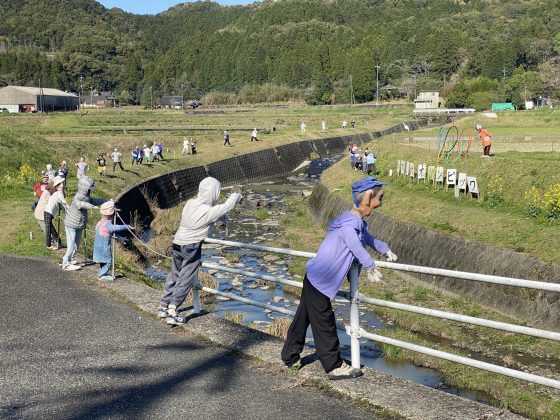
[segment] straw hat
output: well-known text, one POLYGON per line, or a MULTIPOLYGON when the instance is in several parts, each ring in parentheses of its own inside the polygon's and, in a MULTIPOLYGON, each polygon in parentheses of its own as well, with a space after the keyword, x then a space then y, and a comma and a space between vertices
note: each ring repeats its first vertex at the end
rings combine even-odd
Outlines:
POLYGON ((101 205, 100 208, 100 213, 105 216, 110 216, 114 214, 115 210, 115 205, 114 201, 110 200, 101 205))
POLYGON ((55 187, 59 185, 65 181, 65 178, 61 176, 55 176, 52 182, 53 182, 53 186, 55 187))

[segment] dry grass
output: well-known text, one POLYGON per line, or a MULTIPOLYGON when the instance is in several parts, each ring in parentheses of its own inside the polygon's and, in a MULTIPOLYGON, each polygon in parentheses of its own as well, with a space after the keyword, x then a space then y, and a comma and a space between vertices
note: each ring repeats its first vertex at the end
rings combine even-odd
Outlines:
POLYGON ((271 325, 264 329, 265 332, 271 335, 281 338, 285 339, 287 336, 288 330, 291 323, 291 318, 275 318, 271 325))
POLYGON ((234 323, 242 325, 244 320, 244 314, 235 312, 229 312, 224 315, 224 319, 225 319, 234 323))

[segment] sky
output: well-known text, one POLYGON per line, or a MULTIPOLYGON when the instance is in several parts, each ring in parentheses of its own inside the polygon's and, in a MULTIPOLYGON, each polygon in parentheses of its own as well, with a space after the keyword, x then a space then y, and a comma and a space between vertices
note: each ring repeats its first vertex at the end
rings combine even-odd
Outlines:
MULTIPOLYGON (((156 14, 165 11, 174 6, 186 2, 179 0, 96 0, 107 8, 117 7, 127 12, 138 14, 156 14)), ((223 5, 246 4, 254 2, 256 0, 218 0, 217 2, 223 5)))

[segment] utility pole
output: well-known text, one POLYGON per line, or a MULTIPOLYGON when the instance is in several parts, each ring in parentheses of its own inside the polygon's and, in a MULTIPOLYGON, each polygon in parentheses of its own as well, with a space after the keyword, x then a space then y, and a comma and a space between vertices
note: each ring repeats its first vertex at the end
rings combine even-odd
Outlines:
POLYGON ((353 88, 352 75, 350 72, 350 100, 351 106, 353 103, 353 96, 354 98, 353 88))
POLYGON ((379 101, 379 71, 380 67, 379 64, 376 64, 375 69, 376 67, 376 105, 378 105, 379 101))
POLYGON ((414 99, 416 99, 417 95, 417 76, 415 72, 414 77, 414 99))
POLYGON ((181 108, 183 111, 184 107, 184 83, 181 83, 181 108))
POLYGON ((83 96, 83 75, 80 75, 80 92, 79 103, 79 107, 82 111, 83 108, 82 106, 83 96))
POLYGON ((152 111, 153 107, 153 88, 154 87, 150 86, 150 108, 152 111))
POLYGON ((38 107, 40 107, 40 111, 41 113, 43 112, 42 95, 42 89, 41 80, 39 77, 39 102, 38 107))

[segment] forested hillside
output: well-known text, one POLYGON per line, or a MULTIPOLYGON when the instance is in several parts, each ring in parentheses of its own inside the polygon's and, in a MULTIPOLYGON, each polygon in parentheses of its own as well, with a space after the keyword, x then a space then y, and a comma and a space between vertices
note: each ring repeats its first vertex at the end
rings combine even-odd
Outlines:
POLYGON ((376 85, 375 64, 379 64, 380 85, 394 84, 409 94, 424 88, 439 89, 451 105, 480 107, 494 100, 510 100, 519 103, 540 95, 560 96, 560 0, 289 0, 267 1, 246 6, 224 7, 210 1, 179 5, 157 16, 137 16, 115 9, 108 10, 93 0, 3 0, 0 4, 0 85, 11 84, 37 85, 40 77, 43 85, 77 91, 82 77, 84 89, 112 90, 125 102, 134 103, 153 95, 171 94, 199 97, 210 92, 256 92, 263 83, 270 88, 282 85, 286 96, 299 94, 312 104, 350 101, 350 74, 356 101, 366 101, 374 98, 376 85))

